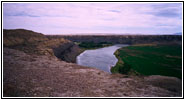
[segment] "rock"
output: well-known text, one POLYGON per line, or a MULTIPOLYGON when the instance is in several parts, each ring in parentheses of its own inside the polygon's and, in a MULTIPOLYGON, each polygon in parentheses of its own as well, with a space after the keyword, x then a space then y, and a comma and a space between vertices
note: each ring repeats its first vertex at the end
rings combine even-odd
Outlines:
POLYGON ((75 63, 76 61, 76 56, 78 56, 81 52, 80 48, 72 42, 63 38, 55 38, 49 39, 45 36, 43 34, 34 32, 32 31, 21 29, 17 29, 15 30, 3 30, 3 44, 6 48, 7 47, 23 51, 30 54, 46 55, 51 56, 55 56, 61 59, 62 60, 69 62, 71 62, 75 63))
POLYGON ((182 88, 179 86, 182 86, 182 81, 179 79, 175 77, 171 77, 156 75, 152 75, 150 76, 145 78, 145 81, 150 84, 153 84, 151 85, 155 86, 169 90, 169 91, 180 92, 179 94, 181 94, 182 88))

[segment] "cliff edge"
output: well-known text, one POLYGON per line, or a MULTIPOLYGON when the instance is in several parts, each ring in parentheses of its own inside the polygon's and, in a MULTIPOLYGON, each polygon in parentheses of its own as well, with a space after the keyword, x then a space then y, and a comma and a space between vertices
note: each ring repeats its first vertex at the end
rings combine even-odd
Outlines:
POLYGON ((61 54, 65 54, 67 52, 60 53, 60 50, 64 50, 62 44, 71 43, 70 41, 64 39, 60 40, 51 40, 47 38, 41 34, 35 37, 25 35, 26 39, 23 39, 17 36, 13 31, 16 30, 10 30, 14 35, 9 35, 5 36, 6 32, 3 32, 3 94, 4 97, 181 97, 182 93, 182 81, 174 77, 169 77, 156 75, 150 76, 130 76, 119 74, 110 74, 99 70, 95 68, 91 68, 82 66, 72 63, 68 63, 59 59, 54 55, 61 54), (29 38, 33 38, 30 41, 29 38), (20 38, 20 39, 15 38, 20 38))
POLYGON ((55 56, 62 60, 69 62, 71 62, 75 63, 76 61, 76 56, 80 54, 81 52, 80 48, 72 42, 63 38, 55 39, 49 39, 44 35, 40 33, 35 32, 28 30, 23 29, 9 30, 4 29, 3 32, 3 46, 6 47, 19 50, 25 52, 25 53, 34 54, 51 56, 55 56))

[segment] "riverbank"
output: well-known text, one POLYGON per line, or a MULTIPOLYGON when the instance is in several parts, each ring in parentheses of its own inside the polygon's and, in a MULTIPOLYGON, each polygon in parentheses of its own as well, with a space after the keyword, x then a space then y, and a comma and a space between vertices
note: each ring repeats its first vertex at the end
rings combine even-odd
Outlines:
POLYGON ((177 77, 181 79, 182 77, 182 46, 178 44, 146 44, 144 45, 135 45, 122 48, 116 51, 115 54, 118 59, 118 61, 115 67, 112 67, 111 72, 113 73, 132 74, 137 72, 138 73, 142 75, 161 75, 177 77))
POLYGON ((111 69, 111 73, 115 74, 113 73, 119 73, 129 75, 141 75, 139 73, 132 69, 130 65, 128 63, 124 62, 120 56, 120 49, 116 50, 116 52, 114 54, 118 60, 118 61, 115 66, 111 67, 110 71, 111 69))

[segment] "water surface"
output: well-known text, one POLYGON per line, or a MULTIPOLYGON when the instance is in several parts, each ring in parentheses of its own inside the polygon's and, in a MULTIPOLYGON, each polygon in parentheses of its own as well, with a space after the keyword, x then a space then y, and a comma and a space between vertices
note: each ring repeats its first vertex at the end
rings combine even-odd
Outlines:
POLYGON ((114 54, 114 52, 118 49, 122 47, 128 46, 129 45, 118 44, 116 45, 115 45, 107 47, 91 50, 86 50, 77 57, 77 64, 90 67, 94 67, 107 72, 111 73, 110 68, 116 64, 118 60, 117 59, 114 54))

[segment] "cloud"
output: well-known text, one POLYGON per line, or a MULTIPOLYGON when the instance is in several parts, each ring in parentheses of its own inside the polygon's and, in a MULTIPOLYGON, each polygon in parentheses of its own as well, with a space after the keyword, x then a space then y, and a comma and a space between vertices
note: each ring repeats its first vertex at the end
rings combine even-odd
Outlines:
POLYGON ((107 11, 118 13, 122 12, 121 11, 115 10, 109 10, 107 11))
POLYGON ((163 17, 177 17, 181 18, 182 12, 182 5, 177 3, 173 3, 175 4, 164 4, 158 5, 154 4, 156 5, 152 5, 150 6, 154 9, 148 13, 150 13, 156 16, 163 17), (155 10, 156 9, 158 10, 155 10))
POLYGON ((47 34, 80 33, 129 33, 133 34, 137 33, 154 34, 161 34, 174 33, 178 32, 182 30, 182 3, 3 3, 3 28, 24 28, 29 29, 47 34))

